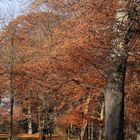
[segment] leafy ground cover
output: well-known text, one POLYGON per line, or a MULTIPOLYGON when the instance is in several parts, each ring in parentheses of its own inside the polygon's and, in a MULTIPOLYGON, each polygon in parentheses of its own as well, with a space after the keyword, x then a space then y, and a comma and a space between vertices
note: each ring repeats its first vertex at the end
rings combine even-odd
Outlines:
MULTIPOLYGON (((16 138, 13 140, 38 140, 38 135, 36 134, 31 135, 25 134, 20 134, 14 137, 16 138)), ((67 137, 61 136, 53 136, 53 139, 51 140, 67 140, 67 137)), ((8 139, 8 135, 6 134, 0 134, 0 140, 7 140, 8 139)), ((71 140, 77 140, 77 138, 76 137, 72 137, 72 138, 69 139, 71 140)), ((46 139, 47 140, 47 136, 46 139)))

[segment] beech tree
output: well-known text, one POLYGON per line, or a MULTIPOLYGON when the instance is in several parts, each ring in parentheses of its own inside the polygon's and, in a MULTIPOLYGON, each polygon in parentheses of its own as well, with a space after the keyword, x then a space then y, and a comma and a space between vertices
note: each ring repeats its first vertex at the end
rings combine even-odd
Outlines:
POLYGON ((96 1, 88 0, 77 1, 73 0, 66 1, 46 0, 48 1, 36 0, 32 4, 32 8, 36 8, 34 14, 32 10, 28 15, 18 17, 9 25, 16 25, 15 41, 18 45, 18 52, 16 62, 12 71, 14 78, 14 90, 18 91, 19 99, 21 99, 21 106, 26 110, 24 113, 28 111, 28 118, 31 130, 31 118, 38 125, 39 131, 39 140, 45 140, 45 128, 52 128, 51 124, 66 125, 65 129, 70 130, 75 124, 81 130, 80 137, 81 140, 89 139, 93 139, 93 128, 98 125, 96 129, 98 136, 96 137, 100 140, 103 136, 103 130, 99 128, 103 127, 104 121, 104 99, 105 101, 105 140, 124 140, 124 121, 131 126, 133 125, 133 119, 137 122, 139 122, 139 115, 138 101, 139 97, 138 93, 139 89, 139 65, 139 4, 137 1, 113 0, 109 0, 104 2, 101 0, 96 1), (74 108, 76 110, 76 114, 72 113, 74 108), (26 109, 28 104, 30 108, 26 109), (55 120, 61 121, 56 123, 55 120), (41 10, 43 7, 43 13, 41 10))
POLYGON ((131 20, 131 13, 128 9, 128 8, 132 3, 132 5, 136 2, 118 1, 118 10, 116 16, 116 27, 115 29, 117 33, 114 41, 113 54, 111 54, 111 56, 117 64, 118 65, 112 67, 112 71, 109 76, 108 79, 105 96, 105 105, 106 111, 105 109, 106 114, 105 119, 105 127, 106 125, 105 132, 105 139, 107 140, 116 139, 124 139, 124 93, 125 79, 126 71, 128 60, 129 53, 131 49, 133 46, 132 41, 133 43, 132 37, 133 39, 137 36, 131 32, 132 28, 134 28, 135 21, 131 20))
POLYGON ((16 46, 15 41, 14 43, 15 39, 16 26, 13 24, 8 27, 9 33, 9 37, 6 33, 7 37, 4 37, 4 38, 1 44, 3 45, 2 50, 3 54, 1 55, 3 66, 2 64, 4 71, 5 69, 6 77, 8 77, 9 83, 8 88, 10 96, 9 99, 10 97, 10 119, 9 123, 10 121, 9 128, 9 138, 10 140, 12 139, 13 123, 13 114, 14 98, 14 93, 15 95, 13 84, 14 77, 13 74, 13 68, 16 62, 15 51, 16 46), (7 40, 6 42, 4 41, 7 40))
MULTIPOLYGON (((133 17, 129 17, 132 16, 132 10, 131 13, 128 5, 135 4, 134 5, 138 2, 131 1, 133 2, 121 1, 108 1, 101 4, 101 2, 96 2, 95 0, 94 5, 94 7, 98 9, 93 12, 98 14, 92 18, 97 21, 90 22, 96 26, 95 30, 93 27, 88 25, 89 31, 93 33, 95 35, 96 33, 96 39, 98 39, 98 42, 94 40, 94 46, 96 42, 99 47, 99 49, 103 42, 106 50, 110 50, 109 57, 110 63, 106 62, 104 63, 108 63, 110 68, 108 71, 106 66, 106 69, 109 76, 103 75, 106 77, 107 81, 106 89, 105 94, 105 115, 106 113, 105 120, 105 139, 125 139, 123 138, 124 116, 124 87, 125 83, 124 83, 126 71, 127 61, 128 57, 130 54, 130 48, 134 45, 130 43, 134 41, 131 40, 132 35, 131 31, 132 27, 136 21, 137 18, 136 18, 133 13, 133 17), (100 5, 98 7, 107 7, 106 11, 102 10, 102 11, 97 8, 96 4, 100 5), (109 32, 109 36, 104 39, 103 38, 106 34, 107 36, 107 31, 109 32), (104 22, 101 20, 101 16, 105 20, 104 22), (107 47, 107 39, 108 37, 108 42, 110 42, 107 47), (114 120, 117 120, 115 124, 114 125, 114 120), (98 23, 98 15, 100 19, 98 23), (113 30, 113 34, 112 35, 111 30, 113 30), (101 36, 99 37, 98 35, 97 37, 97 33, 101 36), (112 36, 114 38, 111 38, 111 34, 112 36), (116 113, 115 117, 113 114, 115 114, 116 113), (98 26, 96 25, 100 23, 98 26), (112 9, 111 7, 112 4, 112 9)), ((62 2, 60 5, 59 2, 55 3, 47 1, 46 3, 53 3, 53 6, 59 5, 58 7, 63 10, 63 4, 66 4, 69 8, 69 12, 70 10, 77 7, 83 2, 73 2, 68 3, 62 2), (71 3, 70 8, 69 5, 70 3, 71 3)), ((90 17, 91 18, 93 14, 88 15, 87 17, 83 11, 84 14, 83 14, 86 19, 90 17)), ((76 16, 77 18, 80 14, 80 12, 79 11, 78 15, 76 10, 74 11, 76 16)), ((38 4, 42 1, 37 1, 37 5, 38 4)), ((133 8, 133 10, 137 8, 134 6, 133 8)), ((103 55, 105 56, 108 54, 106 53, 103 55)), ((102 48, 103 47, 101 47, 100 52, 102 48)), ((98 60, 94 60, 95 62, 98 60)), ((80 37, 81 35, 78 34, 80 37)))

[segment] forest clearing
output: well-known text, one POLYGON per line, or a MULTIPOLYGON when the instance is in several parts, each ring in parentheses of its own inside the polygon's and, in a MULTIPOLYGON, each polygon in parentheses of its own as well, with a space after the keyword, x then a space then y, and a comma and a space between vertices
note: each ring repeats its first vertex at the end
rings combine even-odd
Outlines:
POLYGON ((0 140, 4 139, 13 140, 91 140, 140 140, 140 0, 0 0, 0 140))

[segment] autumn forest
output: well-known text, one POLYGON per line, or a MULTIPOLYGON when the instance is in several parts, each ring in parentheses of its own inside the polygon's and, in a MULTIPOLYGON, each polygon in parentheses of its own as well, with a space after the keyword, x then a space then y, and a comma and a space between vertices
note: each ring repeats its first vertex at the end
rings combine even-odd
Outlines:
MULTIPOLYGON (((24 136, 29 140, 121 140, 140 140, 140 0, 26 0, 26 8, 24 12, 19 14, 13 12, 9 4, 9 9, 6 14, 10 16, 4 16, 3 9, 0 8, 0 100, 0 140, 25 140, 24 136)), ((0 0, 0 3, 7 2, 11 0, 0 0)), ((20 3, 22 8, 22 0, 15 0, 20 3)))

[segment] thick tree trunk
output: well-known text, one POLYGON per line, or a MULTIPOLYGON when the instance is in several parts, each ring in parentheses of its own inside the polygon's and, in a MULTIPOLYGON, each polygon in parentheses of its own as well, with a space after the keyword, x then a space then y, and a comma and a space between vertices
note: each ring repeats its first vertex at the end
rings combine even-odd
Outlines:
POLYGON ((117 69, 115 70, 117 71, 112 72, 109 77, 108 80, 107 86, 105 94, 105 140, 124 140, 124 134, 123 130, 124 124, 124 86, 125 74, 126 70, 127 58, 126 58, 122 60, 121 61, 117 69))
POLYGON ((118 7, 116 14, 116 23, 114 26, 114 32, 116 32, 116 37, 114 40, 114 46, 112 50, 113 51, 110 55, 111 58, 113 58, 112 60, 114 61, 109 74, 110 74, 108 77, 106 89, 105 94, 105 140, 124 140, 124 129, 123 131, 124 125, 124 84, 126 69, 127 61, 127 57, 128 57, 127 53, 129 49, 129 38, 127 38, 129 36, 128 27, 127 7, 127 2, 129 1, 123 0, 118 0, 118 7), (127 43, 126 40, 126 38, 127 39, 127 43))

